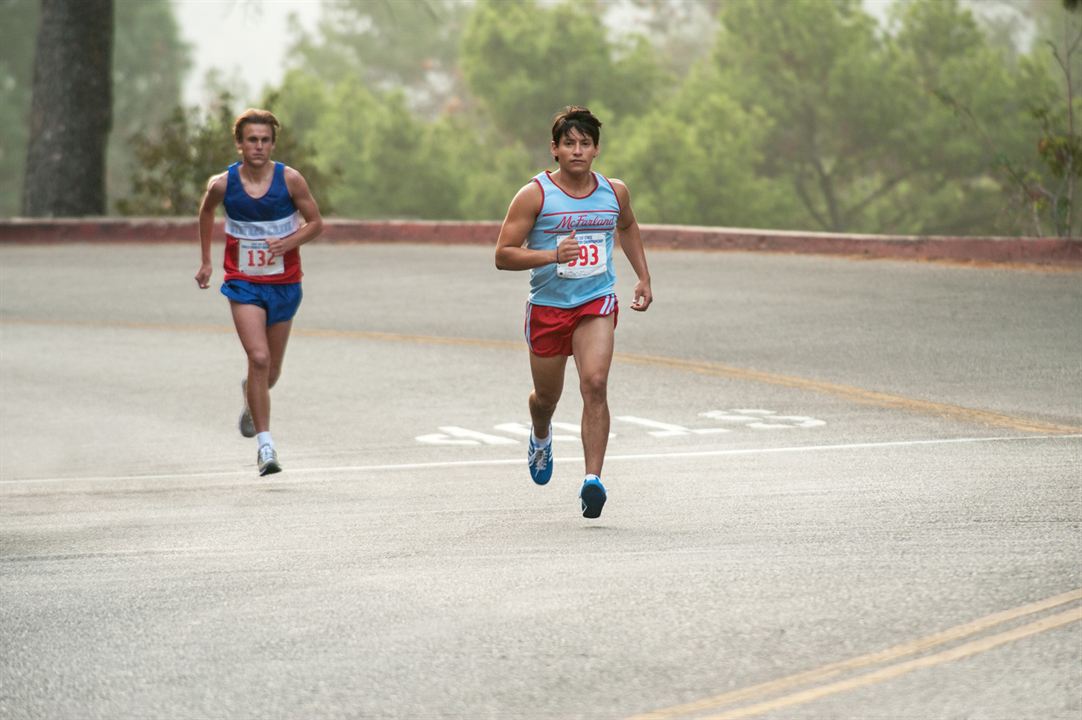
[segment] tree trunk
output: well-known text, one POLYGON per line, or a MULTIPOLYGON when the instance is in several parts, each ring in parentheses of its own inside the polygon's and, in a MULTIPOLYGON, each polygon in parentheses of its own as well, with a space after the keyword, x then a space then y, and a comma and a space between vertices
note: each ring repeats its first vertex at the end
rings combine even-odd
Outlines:
POLYGON ((41 0, 41 17, 34 64, 30 129, 23 200, 23 214, 34 217, 100 215, 105 214, 105 154, 112 114, 112 52, 114 19, 113 0, 41 0))

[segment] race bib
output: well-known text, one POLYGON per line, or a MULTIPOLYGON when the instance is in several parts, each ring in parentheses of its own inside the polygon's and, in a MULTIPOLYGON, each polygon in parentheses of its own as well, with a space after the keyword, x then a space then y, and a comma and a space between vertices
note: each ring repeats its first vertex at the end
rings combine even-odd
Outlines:
MULTIPOLYGON (((606 272, 608 261, 606 233, 584 233, 576 235, 579 252, 578 257, 566 263, 557 265, 557 275, 562 278, 577 279, 595 276, 606 272)), ((557 237, 557 245, 561 241, 567 236, 557 237)))
POLYGON ((238 239, 238 262, 239 270, 246 275, 253 276, 268 276, 282 274, 284 270, 283 259, 272 254, 265 239, 238 239))

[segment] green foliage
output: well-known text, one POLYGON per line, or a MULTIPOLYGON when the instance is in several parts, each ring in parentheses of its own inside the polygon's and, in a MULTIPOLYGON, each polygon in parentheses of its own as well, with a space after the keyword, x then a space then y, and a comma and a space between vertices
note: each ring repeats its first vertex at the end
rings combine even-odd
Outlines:
MULTIPOLYGON (((1035 22, 1041 41, 1029 52, 1012 46, 1010 33, 973 14, 962 0, 908 0, 896 4, 888 26, 880 27, 858 0, 727 0, 689 4, 676 0, 623 0, 647 14, 651 43, 634 33, 616 34, 604 24, 613 2, 428 0, 412 4, 346 0, 331 4, 317 32, 297 43, 294 67, 262 102, 284 122, 275 157, 304 172, 324 211, 359 218, 499 219, 513 195, 541 167, 552 166, 547 145, 552 114, 569 103, 588 104, 604 121, 599 171, 627 181, 641 222, 918 234, 1010 234, 1080 223, 1072 183, 1079 178, 1079 141, 1064 93, 1082 82, 1082 70, 1066 81, 1054 57, 1069 50, 1071 38, 1059 0, 1026 0, 1016 6, 1035 22), (676 47, 694 24, 708 25, 720 21, 709 56, 692 47, 682 58, 661 60, 657 48, 676 47)), ((225 96, 215 108, 178 111, 158 124, 143 123, 134 143, 136 183, 121 209, 127 212, 192 215, 209 177, 236 157, 229 131, 236 108, 225 96)))
MULTIPOLYGON (((116 203, 121 214, 140 216, 195 215, 209 178, 223 171, 238 158, 232 134, 233 123, 239 113, 230 95, 221 95, 215 105, 203 113, 195 108, 177 108, 158 126, 132 136, 132 149, 135 165, 133 172, 131 193, 116 203)), ((321 198, 320 191, 333 183, 310 159, 312 150, 284 123, 277 136, 273 159, 294 167, 306 177, 324 213, 332 212, 332 206, 321 198)), ((275 112, 276 96, 272 95, 265 99, 264 107, 275 112)))
MULTIPOLYGON (((261 105, 275 112, 282 125, 273 157, 298 169, 305 176, 324 213, 336 212, 353 218, 488 219, 502 215, 513 191, 527 179, 530 165, 523 151, 513 148, 495 148, 491 155, 478 151, 483 142, 477 128, 454 116, 429 124, 410 113, 401 94, 378 94, 352 76, 331 87, 297 70, 288 73, 282 85, 264 99, 261 105)), ((231 130, 237 110, 227 94, 205 114, 194 108, 176 111, 160 128, 141 134, 133 142, 136 161, 132 195, 119 202, 121 213, 141 215, 187 215, 195 212, 208 178, 236 159, 231 130)))
POLYGON ((333 204, 351 217, 406 217, 427 218, 452 217, 457 214, 457 201, 453 186, 441 179, 446 163, 441 148, 433 145, 426 125, 410 113, 401 94, 382 96, 375 94, 357 79, 351 76, 329 90, 328 103, 335 111, 323 114, 316 125, 314 139, 316 163, 321 170, 341 178, 328 192, 333 204))
MULTIPOLYGON (((1039 107, 1033 110, 1034 117, 1040 121, 1043 131, 1037 144, 1037 153, 1051 177, 1046 183, 1034 172, 1030 171, 1019 184, 1034 205, 1034 213, 1039 232, 1041 214, 1046 214, 1056 234, 1060 236, 1072 236, 1074 227, 1082 225, 1079 221, 1081 198, 1076 197, 1077 182, 1082 176, 1082 134, 1072 131, 1071 122, 1062 116, 1068 114, 1061 108, 1059 113, 1049 107, 1039 107)), ((1082 112, 1082 101, 1076 104, 1074 113, 1082 112)))
POLYGON ((772 123, 760 109, 745 110, 723 90, 713 68, 703 66, 694 73, 675 98, 645 114, 621 124, 605 144, 612 147, 602 152, 600 167, 625 181, 632 191, 636 214, 641 222, 704 225, 783 227, 792 222, 796 211, 784 192, 779 192, 774 181, 755 172, 763 161, 762 149, 772 123))
POLYGON ((457 78, 458 40, 470 4, 461 0, 413 0, 409 3, 389 0, 343 0, 323 4, 323 14, 314 36, 304 36, 293 49, 296 66, 308 75, 332 84, 347 74, 359 78, 370 88, 381 91, 403 90, 409 99, 410 107, 426 117, 433 117, 463 92, 457 78))
POLYGON ((130 138, 165 121, 181 102, 182 77, 190 66, 190 48, 180 40, 179 28, 168 0, 117 0, 115 5, 114 90, 113 125, 109 141, 107 160, 107 190, 110 197, 117 198, 128 194, 130 179, 129 169, 134 159, 130 138))
POLYGON ((34 55, 34 46, 40 14, 38 3, 25 0, 0 0, 0 46, 3 50, 0 54, 0 216, 12 216, 20 211, 27 146, 29 135, 28 118, 31 99, 31 84, 34 55))
POLYGON ((1038 143, 1038 153, 1056 184, 1050 189, 1041 188, 1043 197, 1036 203, 1048 211, 1057 234, 1061 236, 1072 236, 1076 227, 1082 227, 1082 198, 1077 197, 1078 181, 1082 176, 1082 134, 1076 121, 1082 112, 1082 100, 1079 96, 1079 86, 1082 82, 1082 19, 1082 13, 1077 12, 1079 5, 1066 3, 1062 27, 1062 43, 1048 42, 1059 73, 1067 90, 1065 100, 1037 106, 1033 115, 1040 121, 1043 132, 1038 143))
POLYGON ((963 234, 995 232, 1012 224, 1004 217, 996 172, 1004 157, 1017 157, 1034 127, 1027 103, 1037 85, 1026 86, 1021 66, 983 32, 974 16, 956 0, 914 0, 896 5, 889 32, 881 32, 856 0, 732 0, 721 9, 723 27, 715 57, 721 85, 747 109, 759 109, 774 122, 762 146, 766 151, 758 172, 785 184, 804 215, 791 220, 795 226, 837 231, 901 234, 963 234), (983 119, 984 137, 958 118, 966 114, 983 119))
POLYGON ((991 120, 990 131, 1003 138, 1026 126, 1024 97, 1019 95, 1018 77, 1001 45, 990 42, 971 13, 955 1, 923 0, 899 7, 897 34, 886 47, 899 80, 900 100, 894 104, 906 108, 898 114, 898 144, 892 151, 899 162, 906 162, 913 171, 907 182, 891 193, 890 202, 906 213, 893 214, 907 231, 916 234, 962 234, 994 230, 997 208, 1002 204, 992 175, 996 165, 996 154, 1014 154, 1018 148, 999 147, 994 154, 980 136, 958 121, 955 108, 960 104, 991 120))
POLYGON ((289 129, 290 136, 300 141, 308 140, 314 136, 322 119, 326 114, 336 112, 335 108, 330 105, 326 85, 306 72, 299 70, 292 70, 286 73, 279 87, 270 92, 264 104, 267 108, 273 106, 273 111, 283 126, 289 129))
POLYGON ((745 108, 758 108, 775 121, 764 145, 770 149, 761 169, 770 177, 786 179, 805 209, 805 223, 830 231, 864 230, 864 209, 889 187, 905 179, 906 167, 891 167, 888 144, 893 140, 898 82, 877 42, 874 21, 852 0, 773 0, 769 2, 742 0, 725 5, 720 16, 724 26, 715 58, 724 83, 745 108), (877 176, 879 181, 868 185, 867 178, 877 176))
POLYGON ((548 141, 552 116, 567 104, 587 105, 597 112, 604 106, 607 117, 631 115, 649 108, 662 89, 664 77, 647 43, 638 37, 621 46, 608 41, 601 19, 580 4, 566 2, 552 6, 542 6, 533 0, 511 3, 494 0, 479 0, 467 23, 462 42, 461 67, 471 91, 487 113, 489 121, 507 138, 536 149, 538 160, 548 157, 548 141))
POLYGON ((1072 120, 1082 109, 1076 90, 1082 69, 1078 62, 1079 45, 1082 41, 1082 22, 1046 2, 1037 6, 1043 11, 1037 17, 1038 32, 1052 31, 1048 18, 1055 17, 1062 25, 1054 28, 1059 39, 1047 38, 1038 41, 1031 52, 1010 63, 984 69, 985 77, 969 83, 970 90, 966 98, 943 91, 938 93, 941 101, 955 112, 963 126, 978 138, 984 155, 990 158, 990 176, 1000 193, 995 197, 1003 223, 1011 232, 1028 232, 1043 236, 1048 230, 1060 235, 1072 235, 1072 228, 1082 225, 1082 204, 1075 199, 1075 186, 1082 168, 1082 142, 1072 120), (993 76, 1004 76, 1008 90, 982 103, 977 92, 988 83, 981 81, 993 76))
POLYGON ((1051 111, 1047 108, 1039 108, 1034 111, 1035 117, 1041 121, 1044 132, 1038 143, 1038 154, 1051 171, 1054 177, 1062 179, 1072 176, 1076 178, 1082 177, 1082 136, 1075 134, 1060 134, 1054 127, 1059 124, 1053 119, 1051 111))
POLYGON ((441 176, 441 181, 456 188, 459 198, 459 214, 447 217, 466 219, 485 220, 499 219, 503 217, 515 192, 538 171, 531 153, 521 144, 498 142, 490 128, 477 124, 475 118, 459 115, 444 117, 433 129, 432 142, 447 151, 448 164, 441 176))
POLYGON ((347 79, 330 90, 328 101, 335 111, 323 115, 313 137, 318 167, 339 179, 328 192, 335 206, 342 214, 357 218, 490 219, 502 216, 514 191, 533 173, 526 152, 517 147, 486 143, 480 128, 461 116, 447 116, 434 123, 425 123, 410 113, 401 94, 380 95, 371 91, 354 79, 347 79))
POLYGON ((649 45, 639 37, 618 45, 607 41, 598 17, 569 3, 544 9, 533 5, 482 3, 469 14, 474 37, 490 36, 502 47, 514 48, 514 57, 500 57, 469 42, 456 43, 467 5, 451 0, 416 4, 349 2, 334 6, 316 38, 307 38, 298 46, 302 69, 286 76, 280 99, 308 119, 301 122, 314 151, 313 163, 337 181, 327 192, 340 212, 354 217, 493 218, 502 216, 512 195, 548 158, 548 129, 553 113, 570 102, 588 102, 605 117, 620 109, 645 107, 662 76, 649 45), (478 63, 498 63, 502 69, 515 68, 517 80, 483 72, 481 86, 499 96, 472 94, 454 86, 435 120, 425 120, 431 105, 417 100, 426 93, 425 83, 441 72, 457 75, 452 66, 461 48, 478 63), (564 71, 557 77, 549 55, 518 46, 525 37, 536 41, 533 47, 581 46, 574 63, 583 71, 564 71), (543 76, 552 79, 546 86, 534 82, 543 76), (535 110, 515 107, 525 101, 535 110), (566 28, 578 25, 567 38, 566 28))
MULTIPOLYGON (((605 0, 604 6, 608 12, 631 8, 632 16, 640 19, 638 24, 632 26, 632 30, 647 37, 665 66, 676 75, 683 77, 704 58, 710 54, 718 26, 717 16, 721 0, 643 0, 605 0)), ((623 24, 627 23, 627 11, 622 16, 623 24)))
POLYGON ((234 114, 230 106, 230 98, 223 97, 217 107, 202 115, 196 110, 177 107, 167 119, 157 127, 135 135, 131 142, 135 165, 131 181, 132 193, 117 202, 118 210, 125 215, 145 216, 166 215, 192 215, 196 213, 208 179, 213 174, 221 172, 235 157, 235 150, 231 141, 234 114))

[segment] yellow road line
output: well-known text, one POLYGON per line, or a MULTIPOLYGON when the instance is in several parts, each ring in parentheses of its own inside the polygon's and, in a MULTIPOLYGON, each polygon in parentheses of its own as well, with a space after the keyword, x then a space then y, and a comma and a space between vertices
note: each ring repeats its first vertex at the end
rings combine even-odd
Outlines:
MULTIPOLYGON (((886 408, 943 417, 965 422, 1043 434, 1071 434, 1082 432, 1082 427, 1009 416, 1005 414, 895 395, 849 386, 797 377, 740 368, 708 361, 698 361, 650 355, 616 352, 613 360, 633 364, 673 368, 702 374, 787 387, 841 397, 850 401, 886 408)), ((300 330, 302 334, 321 337, 347 337, 389 341, 483 347, 495 349, 522 349, 522 344, 516 341, 470 338, 461 338, 362 331, 300 330)))
POLYGON ((526 347, 522 341, 458 337, 403 334, 373 331, 332 330, 324 329, 304 329, 294 329, 293 333, 311 337, 338 337, 350 339, 361 339, 404 343, 482 347, 492 349, 517 349, 526 352, 526 347))
POLYGON ((833 663, 778 679, 679 705, 634 716, 628 720, 669 720, 690 714, 716 709, 722 706, 765 696, 778 691, 830 678, 844 672, 898 659, 985 631, 997 625, 1076 601, 1082 600, 1082 588, 1074 590, 1016 608, 992 614, 952 628, 880 651, 833 663))
POLYGON ((1020 627, 964 644, 954 648, 880 669, 864 675, 818 687, 742 708, 702 718, 702 720, 735 720, 751 717, 782 708, 808 703, 827 696, 883 682, 914 671, 961 659, 987 651, 1004 644, 1076 622, 1082 621, 1082 608, 1074 608, 1020 627))
POLYGON ((616 353, 613 357, 628 363, 657 366, 666 366, 702 374, 794 388, 840 397, 854 402, 936 416, 967 422, 1045 434, 1076 433, 1082 431, 1082 426, 1073 426, 1015 417, 993 412, 901 396, 844 385, 784 375, 734 367, 712 362, 687 360, 657 356, 616 353))
MULTIPOLYGON (((851 402, 945 418, 963 422, 1041 434, 1073 434, 1082 432, 1082 427, 1011 416, 1000 413, 896 395, 828 382, 735 367, 709 361, 687 360, 669 357, 617 352, 613 360, 626 363, 657 367, 665 367, 712 376, 786 387, 840 397, 851 402)), ((507 340, 408 334, 374 331, 295 328, 292 334, 308 337, 338 338, 436 345, 445 345, 507 350, 526 350, 522 342, 507 340)), ((231 332, 233 327, 221 325, 175 325, 127 322, 111 323, 35 320, 3 318, 0 323, 43 324, 112 327, 169 331, 210 332, 231 332)))

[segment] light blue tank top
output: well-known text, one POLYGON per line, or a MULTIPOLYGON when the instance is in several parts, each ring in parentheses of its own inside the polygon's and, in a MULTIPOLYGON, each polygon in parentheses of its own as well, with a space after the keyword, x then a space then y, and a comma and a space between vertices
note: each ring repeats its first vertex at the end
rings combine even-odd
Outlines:
POLYGON ((620 208, 614 189, 606 177, 594 172, 595 190, 583 197, 574 197, 557 187, 546 170, 532 179, 540 185, 544 197, 541 210, 527 238, 528 249, 554 250, 561 239, 574 230, 579 241, 581 262, 576 262, 575 267, 558 269, 555 263, 532 269, 529 300, 531 304, 564 308, 576 307, 613 292, 616 283, 613 259, 614 239, 620 208))

